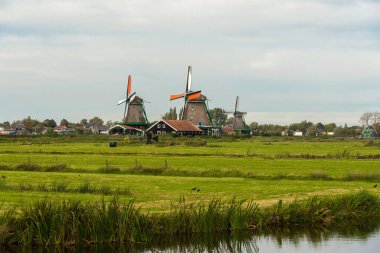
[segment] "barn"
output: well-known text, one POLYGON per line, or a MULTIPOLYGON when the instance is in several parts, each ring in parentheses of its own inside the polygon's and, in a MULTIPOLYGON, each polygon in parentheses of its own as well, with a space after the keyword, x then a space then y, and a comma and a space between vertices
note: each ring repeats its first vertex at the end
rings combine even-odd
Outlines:
POLYGON ((184 136, 201 135, 202 131, 196 126, 186 120, 160 120, 152 125, 151 127, 147 129, 147 133, 151 132, 152 134, 159 135, 164 135, 172 133, 177 135, 184 136))

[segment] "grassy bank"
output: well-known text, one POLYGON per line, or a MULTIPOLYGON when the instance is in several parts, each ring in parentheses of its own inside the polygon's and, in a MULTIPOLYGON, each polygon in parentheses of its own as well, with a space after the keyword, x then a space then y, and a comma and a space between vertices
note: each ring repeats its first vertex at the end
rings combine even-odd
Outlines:
POLYGON ((313 227, 328 226, 336 222, 358 222, 367 221, 380 215, 380 200, 378 196, 365 192, 360 192, 355 194, 340 195, 332 197, 312 197, 306 200, 298 200, 285 204, 281 201, 270 207, 262 208, 252 201, 238 201, 234 199, 228 202, 216 199, 206 202, 188 202, 183 199, 172 206, 169 212, 151 213, 143 212, 133 201, 123 202, 114 197, 110 202, 103 201, 96 203, 73 201, 52 201, 46 198, 22 209, 20 215, 15 215, 11 212, 0 215, 0 244, 41 245, 78 245, 108 242, 147 242, 158 236, 170 236, 218 233, 246 230, 268 232, 293 226, 300 227, 313 227))

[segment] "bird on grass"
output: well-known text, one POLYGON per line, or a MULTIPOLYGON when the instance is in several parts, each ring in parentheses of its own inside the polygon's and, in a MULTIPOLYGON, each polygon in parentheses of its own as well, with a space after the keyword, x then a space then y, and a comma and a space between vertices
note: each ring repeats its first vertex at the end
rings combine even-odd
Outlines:
POLYGON ((7 177, 3 175, 2 174, 2 178, 6 179, 5 178, 7 177))
POLYGON ((199 192, 201 190, 199 188, 195 187, 191 189, 193 190, 191 191, 195 191, 199 192))
POLYGON ((372 187, 376 188, 377 186, 377 184, 376 184, 372 187))

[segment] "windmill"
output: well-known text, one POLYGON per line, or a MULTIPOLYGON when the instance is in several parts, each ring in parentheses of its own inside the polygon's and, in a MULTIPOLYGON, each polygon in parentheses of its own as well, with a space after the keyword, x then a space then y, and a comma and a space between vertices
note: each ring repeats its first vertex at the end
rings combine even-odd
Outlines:
POLYGON ((210 126, 212 122, 210 113, 209 112, 207 104, 207 97, 201 94, 201 90, 195 91, 191 91, 192 79, 192 68, 190 65, 188 68, 188 72, 186 85, 184 93, 169 96, 171 101, 177 99, 184 98, 184 104, 182 116, 181 120, 186 120, 191 122, 192 124, 202 126, 210 126))
POLYGON ((123 117, 122 124, 127 125, 135 126, 140 128, 149 124, 146 114, 144 106, 144 101, 140 97, 136 96, 136 92, 132 92, 132 79, 130 75, 128 77, 128 83, 126 95, 125 99, 119 100, 118 105, 125 103, 125 105, 123 117))
POLYGON ((241 132, 241 131, 246 129, 246 125, 244 121, 244 115, 248 113, 239 111, 239 96, 236 97, 235 108, 233 112, 226 112, 232 114, 233 114, 234 118, 233 121, 233 125, 232 127, 234 131, 236 131, 241 132))

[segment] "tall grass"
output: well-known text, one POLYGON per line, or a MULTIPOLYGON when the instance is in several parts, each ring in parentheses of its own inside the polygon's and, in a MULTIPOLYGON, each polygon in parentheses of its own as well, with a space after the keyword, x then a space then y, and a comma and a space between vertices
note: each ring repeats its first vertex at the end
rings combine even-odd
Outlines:
POLYGON ((28 164, 21 164, 15 167, 15 169, 7 168, 7 170, 22 170, 25 168, 26 171, 34 170, 33 171, 49 172, 90 173, 113 174, 147 175, 177 176, 186 177, 235 177, 248 178, 260 180, 275 180, 279 179, 296 180, 304 180, 347 181, 379 182, 380 178, 380 173, 369 173, 349 172, 345 175, 333 176, 325 172, 318 171, 314 171, 304 175, 282 174, 278 174, 258 175, 253 172, 236 169, 222 169, 218 168, 210 169, 200 169, 194 170, 173 168, 169 166, 169 164, 166 159, 163 165, 158 167, 147 167, 141 164, 136 159, 136 163, 132 168, 121 170, 120 168, 109 166, 100 168, 96 170, 73 169, 64 164, 56 164, 49 167, 42 167, 37 164, 32 164, 25 167, 28 164))
POLYGON ((0 243, 5 244, 16 243, 22 245, 79 245, 106 242, 134 242, 149 241, 158 236, 173 236, 203 234, 216 234, 224 232, 247 230, 276 231, 280 229, 293 226, 297 228, 327 226, 336 222, 359 222, 380 216, 380 200, 378 196, 365 192, 354 193, 332 197, 312 197, 305 201, 297 200, 287 204, 280 201, 275 205, 268 208, 260 209, 257 204, 251 201, 223 201, 219 199, 214 199, 209 202, 195 202, 187 203, 183 197, 177 204, 173 204, 170 212, 158 213, 143 213, 133 200, 123 203, 115 197, 108 204, 104 199, 98 203, 71 201, 53 201, 47 198, 36 202, 30 206, 23 209, 20 215, 15 218, 0 219, 0 243))
POLYGON ((88 193, 93 194, 112 195, 110 194, 119 195, 132 196, 132 192, 130 188, 126 187, 120 188, 121 187, 113 188, 106 185, 102 185, 98 186, 94 184, 87 181, 83 182, 79 186, 75 187, 69 187, 69 183, 66 181, 54 181, 50 183, 41 183, 36 185, 23 183, 17 184, 7 184, 4 180, 0 180, 0 190, 7 190, 30 191, 53 192, 80 193, 84 194, 88 193))

